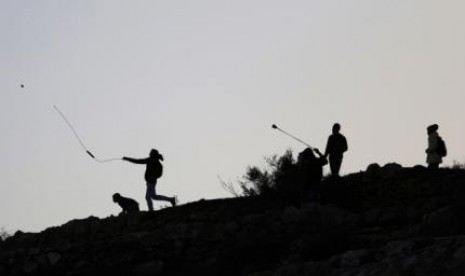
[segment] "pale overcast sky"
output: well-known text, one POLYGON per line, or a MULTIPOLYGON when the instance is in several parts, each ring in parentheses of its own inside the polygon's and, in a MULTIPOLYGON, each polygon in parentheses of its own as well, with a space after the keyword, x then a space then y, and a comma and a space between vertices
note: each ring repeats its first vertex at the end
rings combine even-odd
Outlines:
POLYGON ((339 122, 350 145, 342 167, 343 174, 364 170, 369 164, 395 162, 407 167, 425 163, 426 126, 437 122, 450 150, 444 165, 465 161, 464 137, 465 35, 465 2, 449 0, 327 0, 278 1, 272 0, 198 1, 50 1, 0 0, 0 200, 0 226, 9 231, 37 231, 90 215, 104 217, 119 213, 119 207, 110 200, 114 191, 136 199, 143 209, 147 208, 145 201, 144 166, 118 161, 101 164, 88 157, 52 105, 57 105, 67 116, 88 148, 100 159, 126 156, 140 158, 147 156, 151 148, 156 148, 165 156, 164 175, 158 182, 157 192, 170 196, 177 193, 180 203, 231 196, 220 185, 218 178, 234 181, 242 177, 249 165, 263 165, 265 156, 284 153, 288 147, 299 153, 305 146, 271 129, 273 122, 312 145, 324 149, 333 122, 339 122))

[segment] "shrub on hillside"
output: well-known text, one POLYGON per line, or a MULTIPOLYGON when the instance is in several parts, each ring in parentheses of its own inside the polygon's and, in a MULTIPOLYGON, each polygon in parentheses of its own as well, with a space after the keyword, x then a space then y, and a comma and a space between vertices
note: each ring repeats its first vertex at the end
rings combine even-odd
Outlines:
POLYGON ((244 176, 244 180, 240 183, 242 190, 243 196, 261 196, 278 200, 284 204, 294 203, 300 199, 301 188, 300 186, 302 182, 299 178, 297 163, 291 150, 288 150, 281 156, 274 155, 265 159, 265 167, 261 168, 254 166, 248 168, 244 176))

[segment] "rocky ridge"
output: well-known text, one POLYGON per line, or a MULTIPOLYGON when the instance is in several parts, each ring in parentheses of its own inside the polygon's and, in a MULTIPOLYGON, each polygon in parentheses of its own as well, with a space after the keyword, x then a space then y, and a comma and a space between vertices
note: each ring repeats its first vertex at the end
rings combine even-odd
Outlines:
POLYGON ((223 199, 196 202, 151 213, 145 212, 102 219, 93 217, 71 221, 59 227, 49 228, 40 233, 24 233, 20 232, 0 243, 0 275, 93 275, 110 273, 114 275, 184 275, 188 274, 229 275, 465 275, 465 188, 465 170, 442 169, 432 172, 422 167, 404 168, 394 163, 384 166, 370 165, 366 171, 346 176, 338 180, 325 180, 322 186, 322 203, 299 206, 284 206, 274 200, 258 197, 223 199))

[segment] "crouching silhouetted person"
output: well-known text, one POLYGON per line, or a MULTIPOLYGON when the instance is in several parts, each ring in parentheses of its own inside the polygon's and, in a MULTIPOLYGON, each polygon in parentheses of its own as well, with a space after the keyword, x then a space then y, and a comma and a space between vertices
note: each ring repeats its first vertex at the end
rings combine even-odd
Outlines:
POLYGON ((122 209, 121 215, 122 214, 139 212, 139 206, 138 202, 133 199, 121 196, 119 193, 115 193, 114 195, 113 193, 113 202, 117 203, 122 209))
POLYGON ((302 199, 303 203, 318 203, 320 198, 320 183, 322 179, 323 175, 323 167, 328 163, 325 157, 321 153, 317 148, 315 151, 318 155, 318 157, 314 154, 313 149, 307 148, 298 155, 298 165, 300 172, 300 176, 302 183, 302 199))
POLYGON ((437 132, 439 127, 436 123, 427 127, 428 141, 428 147, 426 150, 427 158, 426 163, 428 164, 428 168, 433 169, 437 169, 442 162, 442 158, 447 155, 447 150, 444 142, 437 132))

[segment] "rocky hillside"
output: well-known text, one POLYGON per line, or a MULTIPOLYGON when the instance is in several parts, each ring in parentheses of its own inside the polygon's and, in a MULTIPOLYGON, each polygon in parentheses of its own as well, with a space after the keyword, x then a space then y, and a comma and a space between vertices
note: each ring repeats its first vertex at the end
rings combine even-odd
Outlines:
POLYGON ((202 201, 150 213, 146 212, 103 219, 91 217, 81 220, 73 220, 59 227, 50 228, 40 233, 17 233, 0 244, 0 275, 222 275, 465 275, 465 171, 448 169, 431 172, 422 167, 402 168, 394 163, 382 167, 372 165, 365 171, 336 180, 326 180, 322 185, 322 204, 295 206, 280 205, 277 200, 262 198, 239 198, 202 201))

